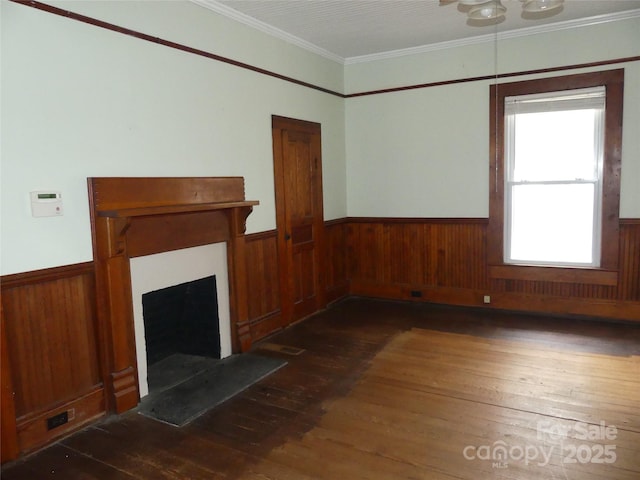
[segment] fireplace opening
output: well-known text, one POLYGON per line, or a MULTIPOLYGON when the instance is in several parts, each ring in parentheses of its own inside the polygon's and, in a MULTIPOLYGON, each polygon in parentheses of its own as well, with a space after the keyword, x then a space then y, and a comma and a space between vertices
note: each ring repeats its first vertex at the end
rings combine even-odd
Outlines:
POLYGON ((209 359, 221 359, 220 325, 218 314, 216 275, 207 277, 142 294, 142 305, 148 374, 149 392, 162 390, 194 374, 209 359))

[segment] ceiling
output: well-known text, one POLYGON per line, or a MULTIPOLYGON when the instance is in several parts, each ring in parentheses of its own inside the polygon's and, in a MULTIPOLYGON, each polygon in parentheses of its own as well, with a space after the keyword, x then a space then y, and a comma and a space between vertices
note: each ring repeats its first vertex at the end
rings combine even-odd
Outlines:
POLYGON ((475 23, 467 18, 468 7, 460 6, 456 0, 196 0, 191 1, 332 59, 346 63, 362 61, 405 53, 407 49, 431 49, 482 40, 497 33, 518 35, 571 27, 640 15, 640 0, 565 0, 562 10, 557 15, 539 14, 523 19, 521 0, 501 0, 507 10, 506 19, 500 23, 475 23))

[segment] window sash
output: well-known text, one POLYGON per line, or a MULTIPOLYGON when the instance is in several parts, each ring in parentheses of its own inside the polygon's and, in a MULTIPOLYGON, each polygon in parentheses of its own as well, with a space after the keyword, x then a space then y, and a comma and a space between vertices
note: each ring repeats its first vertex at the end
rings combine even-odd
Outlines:
MULTIPOLYGON (((595 268, 599 267, 600 251, 599 233, 601 226, 600 219, 600 200, 598 192, 600 182, 580 180, 579 181, 511 182, 506 185, 505 192, 505 218, 507 227, 504 231, 504 263, 518 265, 558 266, 577 267, 590 267, 595 268), (514 230, 520 234, 520 231, 515 229, 514 198, 517 187, 529 187, 544 186, 559 187, 566 186, 568 191, 573 186, 582 186, 587 184, 592 186, 591 204, 584 209, 590 209, 591 217, 590 241, 591 245, 590 252, 590 261, 570 260, 568 255, 563 259, 553 260, 553 255, 543 259, 535 256, 528 258, 519 258, 513 252, 513 242, 514 230)), ((553 239, 564 233, 557 227, 553 234, 553 239)), ((540 233, 545 233, 544 227, 549 225, 549 221, 540 226, 540 233)), ((557 222, 558 218, 551 217, 550 221, 557 222)), ((544 249, 544 243, 539 247, 544 249)))
POLYGON ((587 109, 604 109, 606 97, 606 90, 604 86, 579 89, 575 89, 570 91, 561 91, 511 96, 505 98, 505 116, 522 113, 533 113, 587 109))
POLYGON ((504 201, 503 260, 504 264, 525 265, 580 267, 600 268, 601 251, 603 174, 605 101, 605 87, 595 87, 586 89, 509 97, 505 97, 505 152, 504 201), (581 184, 593 184, 593 192, 591 246, 591 262, 585 262, 514 259, 512 253, 512 232, 514 227, 513 198, 514 188, 521 185, 579 185, 581 184), (515 164, 515 142, 516 116, 520 113, 572 110, 581 108, 596 109, 594 135, 594 154, 596 161, 596 176, 592 179, 565 179, 537 181, 529 180, 513 181, 515 164))

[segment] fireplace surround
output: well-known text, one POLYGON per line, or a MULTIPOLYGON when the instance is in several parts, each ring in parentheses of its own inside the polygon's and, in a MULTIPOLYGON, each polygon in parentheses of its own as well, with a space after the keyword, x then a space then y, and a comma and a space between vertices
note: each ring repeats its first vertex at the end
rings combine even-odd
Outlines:
POLYGON ((150 293, 205 278, 212 275, 216 276, 215 295, 217 299, 217 319, 220 335, 218 347, 220 355, 218 358, 225 358, 232 354, 229 302, 229 290, 226 242, 205 245, 140 257, 130 258, 130 270, 132 282, 132 292, 139 389, 141 399, 150 393, 150 374, 151 366, 148 360, 146 314, 143 304, 143 297, 150 293))
POLYGON ((88 179, 96 284, 98 329, 100 338, 102 370, 106 392, 106 408, 119 414, 136 406, 140 398, 137 370, 130 267, 130 258, 226 241, 229 284, 229 300, 232 346, 234 353, 249 350, 251 343, 248 321, 246 267, 244 252, 244 235, 246 218, 258 202, 245 200, 243 177, 94 177, 88 179))

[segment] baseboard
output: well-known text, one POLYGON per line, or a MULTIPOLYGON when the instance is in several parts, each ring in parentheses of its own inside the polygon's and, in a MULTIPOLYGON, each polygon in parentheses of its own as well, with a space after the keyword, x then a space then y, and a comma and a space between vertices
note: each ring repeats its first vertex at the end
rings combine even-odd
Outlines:
POLYGON ((252 342, 254 343, 265 337, 269 336, 282 328, 282 317, 281 310, 279 309, 260 317, 250 320, 250 329, 252 342))
POLYGON ((350 289, 348 280, 338 285, 333 286, 326 291, 326 300, 328 305, 329 305, 347 297, 349 294, 350 289))
POLYGON ((101 386, 78 398, 36 415, 31 415, 17 419, 17 434, 21 452, 25 453, 47 444, 54 440, 73 432, 105 415, 104 396, 104 390, 101 386), (55 426, 55 420, 51 419, 57 416, 63 417, 59 425, 55 426))
POLYGON ((640 322, 640 302, 622 302, 600 299, 592 299, 511 293, 502 293, 459 288, 382 284, 370 282, 351 281, 348 294, 352 295, 397 300, 434 303, 461 306, 472 306, 490 309, 561 315, 575 315, 608 319, 640 322), (489 296, 489 303, 485 303, 484 296, 489 296))

